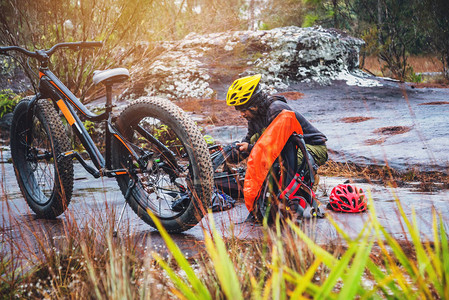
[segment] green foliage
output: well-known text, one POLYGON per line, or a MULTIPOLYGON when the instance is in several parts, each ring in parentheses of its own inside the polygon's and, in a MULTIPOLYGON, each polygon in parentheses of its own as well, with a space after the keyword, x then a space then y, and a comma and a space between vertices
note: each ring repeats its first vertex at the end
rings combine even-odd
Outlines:
POLYGON ((55 1, 49 0, 38 1, 26 0, 22 1, 6 0, 0 2, 0 45, 21 45, 31 49, 47 48, 58 42, 85 40, 101 40, 105 42, 105 46, 93 54, 86 51, 61 51, 52 58, 52 68, 76 95, 84 97, 87 91, 93 86, 91 76, 93 70, 119 66, 129 66, 145 57, 151 59, 151 55, 157 55, 154 41, 179 39, 191 32, 206 33, 253 28, 268 29, 284 26, 313 26, 317 25, 345 30, 357 37, 366 37, 367 32, 376 30, 376 35, 365 41, 375 47, 379 58, 387 64, 388 72, 400 79, 408 79, 407 60, 408 54, 419 54, 431 52, 437 54, 443 63, 444 72, 449 68, 449 2, 445 0, 399 0, 251 0, 247 1, 235 0, 185 0, 181 1, 125 0, 74 1, 70 0, 55 1))
POLYGON ((13 111, 16 105, 19 101, 20 100, 20 96, 15 94, 12 90, 8 89, 4 89, 6 90, 0 90, 0 117, 1 119, 4 115, 13 111))
POLYGON ((318 25, 340 29, 346 29, 352 32, 355 25, 354 18, 355 20, 356 15, 352 9, 351 4, 352 1, 340 0, 304 0, 305 8, 305 19, 302 26, 309 26, 318 25))
MULTIPOLYGON (((153 51, 156 45, 153 41, 170 40, 177 40, 192 32, 205 33, 247 29, 252 20, 246 19, 240 14, 245 5, 241 0, 194 0, 172 1, 134 0, 100 0, 96 1, 84 0, 77 1, 69 0, 54 1, 50 0, 37 1, 31 0, 16 1, 12 0, 0 1, 0 45, 21 45, 31 50, 47 48, 59 42, 90 40, 104 41, 104 45, 100 50, 60 51, 52 56, 51 68, 76 95, 83 98, 93 86, 91 75, 93 70, 120 66, 127 67, 144 58, 149 59, 161 52, 153 51)), ((254 13, 255 6, 245 9, 254 13)))
POLYGON ((423 35, 425 40, 424 44, 426 48, 420 50, 429 52, 431 51, 437 53, 443 64, 443 73, 448 80, 449 78, 449 5, 449 1, 443 0, 423 0, 418 2, 416 9, 417 17, 420 27, 420 31, 423 35))
POLYGON ((0 56, 0 76, 7 76, 10 74, 12 74, 15 69, 16 67, 17 69, 17 64, 12 58, 3 56, 0 56))
POLYGON ((410 82, 419 83, 423 81, 423 77, 422 74, 416 74, 413 69, 413 67, 409 66, 407 69, 406 73, 407 75, 406 80, 410 82))
POLYGON ((83 123, 84 126, 88 133, 91 135, 94 133, 96 125, 94 122, 87 120, 86 119, 83 123))
MULTIPOLYGON (((371 199, 370 202, 370 218, 356 239, 352 239, 330 218, 337 231, 345 240, 347 248, 341 256, 337 256, 318 245, 293 222, 287 221, 288 226, 281 230, 279 218, 277 221, 274 235, 265 242, 270 248, 269 252, 262 252, 269 257, 259 257, 260 270, 264 270, 263 264, 267 263, 270 273, 260 272, 261 278, 253 277, 248 258, 236 264, 236 258, 232 256, 234 250, 226 245, 215 227, 212 214, 209 214, 212 236, 205 232, 206 254, 205 260, 209 261, 215 275, 209 279, 215 278, 219 284, 213 285, 221 291, 217 295, 224 295, 229 299, 253 298, 258 299, 267 298, 269 294, 274 299, 281 299, 307 297, 322 299, 352 299, 356 297, 367 298, 448 298, 449 290, 446 283, 449 278, 449 256, 448 237, 442 219, 434 216, 433 222, 434 236, 434 243, 422 242, 414 212, 411 221, 406 216, 399 201, 397 203, 400 215, 411 238, 408 251, 416 254, 416 258, 406 254, 405 249, 383 228, 378 219, 371 199), (312 254, 310 264, 306 270, 302 271, 291 267, 289 261, 288 249, 298 243, 303 243, 312 254), (238 272, 248 272, 251 284, 248 288, 240 279, 238 272), (384 263, 378 264, 379 260, 373 260, 372 249, 375 242, 381 251, 376 253, 384 263), (362 284, 362 278, 371 278, 371 287, 362 284), (319 283, 315 279, 317 272, 323 278, 319 283), (319 272, 318 268, 327 270, 324 274, 319 272), (342 283, 341 288, 336 288, 338 281, 342 283), (289 235, 290 230, 294 236, 289 235)), ((156 253, 156 259, 174 281, 177 288, 174 295, 183 295, 187 298, 209 298, 210 294, 204 292, 203 297, 198 294, 205 287, 198 275, 194 273, 178 248, 155 218, 153 217, 170 251, 180 267, 187 275, 187 281, 178 275, 175 266, 171 266, 156 253)), ((308 255, 302 249, 298 255, 308 255)))
POLYGON ((369 28, 362 33, 361 38, 365 41, 365 45, 364 45, 362 50, 365 55, 375 55, 377 56, 381 50, 378 41, 378 28, 375 26, 369 28))
POLYGON ((270 25, 264 22, 263 22, 259 25, 259 29, 262 30, 268 30, 272 29, 270 25))
POLYGON ((215 143, 215 139, 210 135, 205 135, 203 136, 208 146, 214 145, 215 143))
MULTIPOLYGON (((181 155, 185 150, 181 141, 176 134, 168 125, 164 124, 158 124, 153 126, 152 127, 151 134, 158 140, 164 144, 168 148, 172 151, 181 155)), ((144 143, 148 143, 148 139, 139 139, 144 143)), ((142 144, 140 146, 144 148, 149 146, 142 144)))
POLYGON ((332 27, 346 30, 351 34, 364 39, 366 44, 362 52, 362 67, 364 56, 374 54, 387 65, 384 69, 384 76, 392 76, 401 80, 420 80, 410 70, 407 61, 409 54, 437 54, 443 63, 444 74, 449 77, 448 67, 449 55, 449 2, 445 0, 406 1, 386 0, 305 0, 305 13, 303 26, 320 25, 326 27, 332 27))
POLYGON ((418 26, 414 12, 414 2, 406 1, 384 0, 356 0, 353 7, 357 14, 358 20, 365 28, 362 35, 367 43, 364 48, 365 54, 375 54, 387 65, 383 71, 384 75, 388 76, 392 76, 400 80, 406 80, 409 72, 409 66, 407 62, 408 56, 410 51, 413 47, 417 38, 418 26))
POLYGON ((318 19, 318 16, 313 14, 307 14, 305 17, 305 19, 302 25, 304 27, 310 27, 315 25, 318 19))

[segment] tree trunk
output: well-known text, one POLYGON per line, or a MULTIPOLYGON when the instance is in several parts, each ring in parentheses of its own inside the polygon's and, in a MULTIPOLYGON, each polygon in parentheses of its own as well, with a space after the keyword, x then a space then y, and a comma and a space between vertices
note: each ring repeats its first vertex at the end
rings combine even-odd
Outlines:
POLYGON ((254 0, 250 0, 249 7, 249 29, 251 30, 255 30, 255 23, 254 8, 255 10, 254 0))
POLYGON ((382 40, 381 38, 381 34, 382 18, 382 12, 381 1, 383 0, 378 0, 377 3, 377 20, 378 36, 378 40, 380 44, 382 40))
POLYGON ((339 28, 338 13, 339 13, 338 10, 338 0, 332 0, 333 6, 333 18, 334 28, 339 28))

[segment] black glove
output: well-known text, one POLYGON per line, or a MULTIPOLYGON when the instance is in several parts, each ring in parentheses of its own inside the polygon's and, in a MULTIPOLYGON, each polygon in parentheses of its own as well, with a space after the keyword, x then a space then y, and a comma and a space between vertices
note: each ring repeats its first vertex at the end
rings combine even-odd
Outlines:
POLYGON ((226 146, 223 150, 225 150, 227 155, 227 161, 233 163, 238 163, 243 160, 247 158, 249 155, 249 153, 240 151, 238 146, 237 145, 238 142, 235 142, 230 145, 226 146))
POLYGON ((238 163, 241 159, 240 155, 240 151, 236 148, 232 148, 227 154, 228 154, 227 161, 233 163, 238 163))

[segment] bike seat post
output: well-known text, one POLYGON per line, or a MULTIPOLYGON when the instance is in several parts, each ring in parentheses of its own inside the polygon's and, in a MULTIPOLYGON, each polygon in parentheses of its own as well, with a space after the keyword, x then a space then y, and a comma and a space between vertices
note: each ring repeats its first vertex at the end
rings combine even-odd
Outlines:
POLYGON ((105 108, 107 113, 113 112, 112 111, 112 84, 107 84, 105 85, 106 89, 106 104, 105 108))
POLYGON ((108 130, 109 123, 111 119, 111 115, 113 107, 112 102, 112 85, 115 83, 119 83, 124 81, 129 78, 129 70, 122 68, 114 68, 116 69, 102 70, 104 71, 98 70, 94 71, 93 81, 95 84, 104 83, 106 90, 106 101, 105 110, 108 117, 105 121, 106 135, 106 168, 111 170, 111 138, 110 134, 108 130))
MULTIPOLYGON (((105 124, 106 131, 107 131, 110 113, 112 112, 112 107, 113 109, 112 102, 112 87, 113 83, 107 83, 105 84, 106 92, 106 103, 105 108, 106 112, 108 115, 108 119, 104 120, 105 124)), ((106 168, 109 169, 111 168, 111 139, 110 134, 106 134, 106 163, 106 168)))

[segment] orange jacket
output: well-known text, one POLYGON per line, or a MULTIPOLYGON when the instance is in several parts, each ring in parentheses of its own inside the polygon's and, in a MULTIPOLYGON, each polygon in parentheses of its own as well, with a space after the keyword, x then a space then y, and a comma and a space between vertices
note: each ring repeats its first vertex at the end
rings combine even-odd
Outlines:
POLYGON ((293 111, 283 110, 269 125, 252 149, 247 164, 247 169, 244 184, 244 194, 245 204, 248 210, 252 211, 254 207, 254 203, 258 196, 264 181, 272 165, 281 152, 290 137, 294 133, 303 134, 302 128, 293 111))

